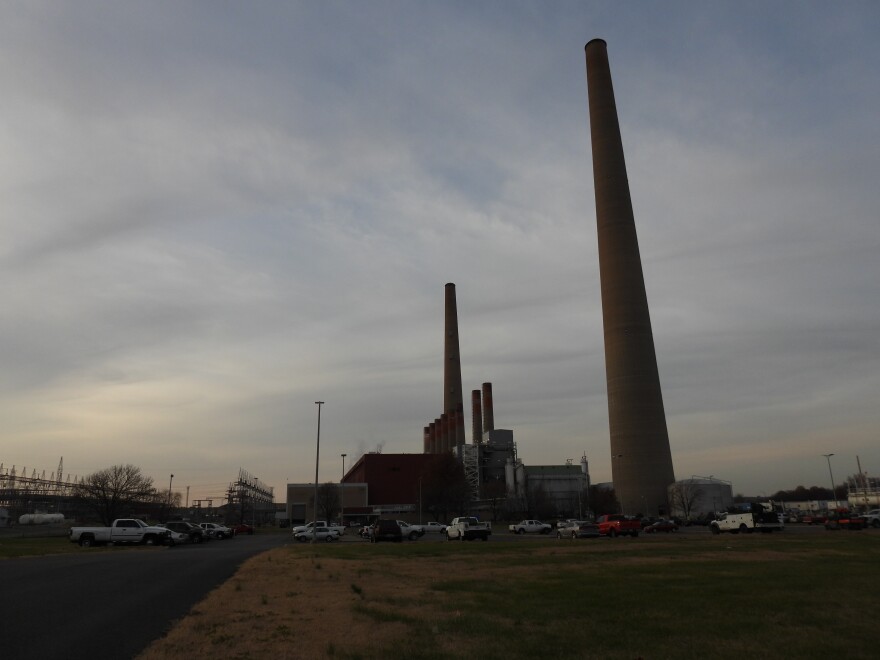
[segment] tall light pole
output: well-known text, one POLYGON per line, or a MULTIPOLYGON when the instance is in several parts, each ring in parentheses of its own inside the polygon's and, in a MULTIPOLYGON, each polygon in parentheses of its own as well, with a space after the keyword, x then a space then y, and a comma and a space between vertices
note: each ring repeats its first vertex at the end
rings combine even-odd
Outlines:
POLYGON ((830 457, 834 455, 834 452, 829 454, 825 454, 822 456, 826 457, 828 463, 829 473, 831 481, 832 487, 832 498, 835 504, 835 509, 837 503, 833 475, 830 462, 830 457))
POLYGON ((341 510, 340 517, 342 525, 345 526, 344 517, 344 491, 345 459, 347 455, 346 453, 341 453, 342 463, 342 477, 340 483, 340 490, 341 510))
POLYGON ((171 512, 172 504, 172 484, 174 476, 173 474, 170 475, 169 486, 169 494, 168 499, 169 513, 169 517, 171 512))
POLYGON ((314 500, 314 513, 312 531, 312 538, 311 542, 314 544, 317 540, 316 528, 317 524, 318 486, 318 468, 319 462, 320 440, 321 407, 325 403, 322 401, 315 401, 318 408, 317 440, 316 451, 316 464, 315 477, 314 500))

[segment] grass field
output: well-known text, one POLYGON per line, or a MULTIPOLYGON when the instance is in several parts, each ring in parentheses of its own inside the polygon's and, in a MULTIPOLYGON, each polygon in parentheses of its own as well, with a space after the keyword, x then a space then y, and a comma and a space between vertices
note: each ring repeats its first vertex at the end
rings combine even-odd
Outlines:
POLYGON ((880 613, 880 533, 832 533, 817 535, 682 536, 666 539, 629 539, 568 542, 415 543, 380 545, 354 543, 283 547, 251 559, 231 581, 215 591, 144 654, 143 659, 185 657, 276 658, 570 658, 876 658, 880 652, 877 618, 880 613))
POLYGON ((71 543, 66 536, 48 537, 35 537, 0 538, 0 559, 9 558, 78 552, 83 551, 76 545, 71 543))

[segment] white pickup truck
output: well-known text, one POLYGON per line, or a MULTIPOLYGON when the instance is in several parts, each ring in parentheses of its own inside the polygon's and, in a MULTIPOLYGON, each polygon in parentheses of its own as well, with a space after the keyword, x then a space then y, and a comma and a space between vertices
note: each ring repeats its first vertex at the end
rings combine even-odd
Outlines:
POLYGON ((742 532, 747 534, 756 531, 767 533, 774 531, 782 531, 784 526, 777 513, 763 511, 754 506, 752 511, 746 512, 733 511, 719 514, 716 520, 710 522, 709 527, 712 534, 719 534, 726 531, 735 534, 742 532))
POLYGON ((134 544, 157 545, 169 543, 170 539, 170 531, 164 527, 150 526, 140 519, 117 519, 108 527, 72 527, 69 532, 69 540, 83 547, 88 547, 110 543, 119 544, 134 544))
POLYGON ((480 539, 486 542, 491 534, 491 524, 479 522, 475 517, 454 517, 445 530, 447 540, 457 539, 462 541, 480 539))
POLYGON ((537 520, 523 520, 518 523, 509 525, 509 531, 520 535, 528 533, 532 533, 549 534, 552 529, 551 525, 537 520))
POLYGON ((340 537, 345 534, 345 526, 329 524, 325 521, 319 520, 315 522, 311 522, 305 525, 296 526, 292 529, 292 533, 295 537, 299 533, 308 531, 315 527, 326 527, 337 532, 340 537))

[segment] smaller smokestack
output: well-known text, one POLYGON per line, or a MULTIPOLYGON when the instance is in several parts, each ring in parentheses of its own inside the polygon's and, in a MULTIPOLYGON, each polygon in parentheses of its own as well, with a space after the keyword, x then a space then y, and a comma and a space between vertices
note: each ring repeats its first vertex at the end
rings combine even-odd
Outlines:
POLYGON ((449 448, 448 444, 449 432, 448 434, 449 421, 447 413, 442 413, 440 419, 440 425, 439 448, 441 453, 447 452, 449 448))
POLYGON ((430 427, 426 425, 423 429, 423 453, 427 454, 431 453, 430 442, 430 427))
POLYGON ((434 420, 433 427, 433 453, 442 453, 441 440, 441 422, 439 417, 434 420))
POLYGON ((472 424, 473 444, 480 444, 482 440, 482 413, 481 394, 480 390, 472 390, 472 424))
POLYGON ((483 398, 483 433, 495 430, 494 423, 494 417, 492 393, 492 384, 488 382, 482 384, 483 398))

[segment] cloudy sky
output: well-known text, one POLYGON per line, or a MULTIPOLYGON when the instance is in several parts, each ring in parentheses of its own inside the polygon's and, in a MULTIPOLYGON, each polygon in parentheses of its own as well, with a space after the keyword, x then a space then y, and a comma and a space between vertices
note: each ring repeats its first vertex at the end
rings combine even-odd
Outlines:
POLYGON ((423 426, 441 412, 444 283, 456 283, 464 391, 493 382, 496 427, 512 429, 525 464, 556 464, 588 454, 594 481, 610 480, 610 457, 584 52, 588 39, 607 40, 641 248, 676 476, 716 475, 749 495, 829 482, 827 452, 838 482, 861 466, 880 475, 880 227, 880 40, 880 7, 874 2, 598 3, 582 2, 8 2, 0 5, 0 463, 51 473, 63 455, 66 474, 81 475, 118 463, 136 463, 160 485, 191 486, 190 499, 220 495, 242 467, 283 494, 283 483, 314 479, 317 400, 322 400, 320 480, 334 480, 363 451, 420 452, 423 426))

